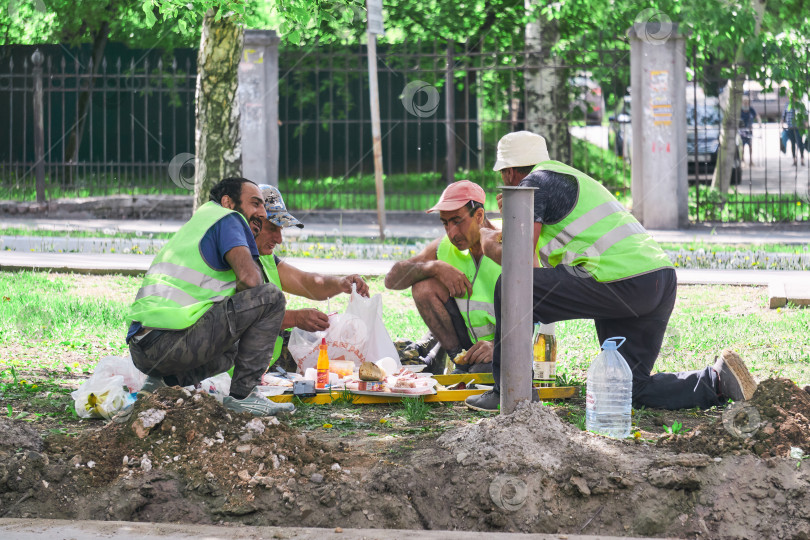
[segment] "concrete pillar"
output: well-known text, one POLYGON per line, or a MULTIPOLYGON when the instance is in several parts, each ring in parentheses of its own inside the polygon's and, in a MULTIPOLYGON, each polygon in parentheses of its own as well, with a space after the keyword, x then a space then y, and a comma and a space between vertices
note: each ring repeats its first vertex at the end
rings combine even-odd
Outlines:
POLYGON ((244 48, 239 67, 239 99, 241 116, 240 123, 242 142, 242 173, 244 177, 259 183, 278 184, 279 144, 278 109, 278 47, 279 39, 274 30, 246 30, 244 37, 244 48))
POLYGON ((688 225, 688 192, 686 142, 686 110, 685 93, 686 83, 685 40, 683 35, 678 33, 677 24, 671 23, 665 24, 648 22, 635 24, 628 32, 631 44, 632 156, 632 184, 633 214, 647 229, 675 229, 688 225))

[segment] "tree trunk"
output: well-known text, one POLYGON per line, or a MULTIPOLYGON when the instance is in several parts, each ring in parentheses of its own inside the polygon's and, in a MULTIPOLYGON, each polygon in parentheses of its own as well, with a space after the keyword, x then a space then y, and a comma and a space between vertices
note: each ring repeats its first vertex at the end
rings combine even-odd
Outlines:
MULTIPOLYGON (((195 169, 195 210, 207 201, 211 187, 225 177, 241 175, 242 165, 239 102, 237 97, 238 81, 238 66, 242 54, 244 33, 233 17, 225 17, 215 21, 216 10, 212 9, 205 14, 198 58, 198 73, 196 91, 196 119, 195 142, 196 146, 195 169)), ((258 183, 265 179, 251 179, 258 183)))
POLYGON ((64 159, 67 164, 64 171, 65 186, 73 185, 73 173, 78 160, 78 156, 91 98, 95 81, 95 76, 102 61, 110 31, 109 22, 104 21, 95 36, 93 43, 93 51, 89 66, 89 81, 86 90, 80 94, 77 115, 77 120, 70 133, 66 146, 64 159))
MULTIPOLYGON (((546 19, 537 11, 533 21, 526 24, 526 37, 527 67, 524 74, 526 91, 526 119, 527 129, 545 137, 550 157, 564 163, 571 163, 571 143, 568 128, 568 108, 567 71, 560 59, 551 55, 551 49, 559 39, 559 29, 556 21, 546 19)), ((527 11, 533 10, 538 0, 526 0, 525 4, 527 11)))
MULTIPOLYGON (((736 143, 743 88, 743 78, 737 75, 728 81, 720 100, 720 106, 723 118, 721 126, 717 161, 712 179, 711 189, 718 191, 723 199, 728 192, 737 159, 737 147, 736 143)), ((752 6, 756 14, 755 28, 753 38, 759 34, 767 0, 751 0, 752 6)), ((739 70, 739 66, 744 62, 743 46, 740 42, 735 55, 734 66, 735 70, 739 70)))

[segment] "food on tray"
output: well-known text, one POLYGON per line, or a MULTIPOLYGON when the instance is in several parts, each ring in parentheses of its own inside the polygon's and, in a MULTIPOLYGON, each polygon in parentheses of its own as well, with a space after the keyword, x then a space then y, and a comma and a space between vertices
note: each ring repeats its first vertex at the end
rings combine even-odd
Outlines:
POLYGON ((268 374, 264 374, 261 384, 265 386, 275 386, 286 387, 293 388, 293 381, 289 379, 276 376, 268 374))
POLYGON ((458 365, 466 365, 467 361, 466 358, 468 351, 464 348, 456 357, 452 359, 453 362, 458 365))
POLYGON ((334 359, 330 360, 329 371, 338 375, 338 377, 343 378, 351 376, 353 373, 355 365, 353 361, 343 360, 338 360, 334 359))
POLYGON ((363 381, 381 381, 385 378, 385 374, 382 369, 373 363, 369 362, 363 362, 359 369, 359 378, 363 381))

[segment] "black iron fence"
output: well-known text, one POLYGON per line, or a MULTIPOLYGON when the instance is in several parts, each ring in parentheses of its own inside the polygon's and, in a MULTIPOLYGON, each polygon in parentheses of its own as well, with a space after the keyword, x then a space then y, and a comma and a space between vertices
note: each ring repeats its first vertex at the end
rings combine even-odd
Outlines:
POLYGON ((31 198, 35 190, 35 170, 38 158, 35 146, 35 110, 37 80, 41 81, 43 156, 46 188, 50 194, 98 195, 136 191, 161 192, 176 188, 166 176, 167 163, 179 152, 194 152, 194 100, 196 68, 193 50, 176 50, 171 58, 164 60, 156 52, 126 51, 113 52, 95 67, 87 51, 62 49, 58 46, 44 46, 34 55, 34 47, 13 47, 0 62, 0 117, 6 119, 5 129, 0 129, 0 198, 31 198))
POLYGON ((689 54, 689 80, 687 84, 687 142, 689 182, 690 220, 697 222, 810 222, 810 131, 807 124, 808 96, 790 95, 792 88, 809 85, 795 85, 795 81, 771 81, 763 85, 746 79, 745 74, 750 71, 747 65, 710 64, 699 59, 698 51, 693 49, 689 54), (728 110, 731 120, 722 131, 723 135, 734 140, 733 166, 730 172, 730 191, 725 194, 711 187, 715 174, 721 137, 721 126, 725 119, 723 110, 728 110), (790 137, 786 145, 782 145, 786 132, 786 109, 793 109, 795 129, 789 130, 790 137), (740 80, 736 97, 737 107, 730 106, 733 90, 728 80, 736 75, 740 80))
MULTIPOLYGON (((44 179, 48 197, 138 192, 185 192, 170 180, 167 166, 177 154, 194 152, 195 50, 176 50, 168 57, 156 51, 134 51, 114 47, 98 67, 92 66, 89 51, 42 45, 42 64, 32 63, 33 46, 0 50, 0 117, 7 121, 0 129, 0 198, 33 199, 37 164, 33 109, 38 68, 41 72, 44 179)), ((378 59, 381 119, 387 207, 392 210, 421 210, 430 206, 449 179, 470 178, 490 190, 501 182, 492 169, 498 139, 508 131, 534 129, 528 108, 533 98, 527 87, 537 51, 482 44, 470 47, 450 42, 433 41, 380 46, 378 59)), ((282 49, 279 60, 279 183, 290 207, 299 208, 375 209, 366 50, 362 48, 311 47, 282 49)), ((686 112, 693 141, 689 149, 690 219, 694 221, 810 221, 810 154, 802 167, 797 143, 797 167, 793 167, 790 141, 784 154, 778 150, 782 135, 781 119, 786 100, 778 91, 745 82, 744 91, 761 119, 745 136, 752 143, 744 148, 740 134, 731 194, 725 198, 710 189, 713 156, 705 155, 709 129, 697 116, 715 108, 727 79, 727 70, 701 64, 693 53, 688 88, 698 106, 686 112)), ((556 99, 560 110, 544 120, 546 130, 564 124, 563 135, 549 140, 554 151, 607 185, 624 203, 630 205, 629 109, 625 111, 629 80, 629 49, 613 39, 609 48, 595 44, 581 62, 560 58, 554 68, 565 95, 556 99)))
MULTIPOLYGON (((500 176, 492 171, 498 139, 508 132, 531 128, 526 106, 532 98, 525 82, 537 51, 478 43, 473 49, 442 40, 382 46, 378 49, 380 109, 387 206, 392 209, 420 210, 431 206, 449 179, 470 178, 490 190, 500 183, 500 176)), ((280 185, 291 205, 299 208, 375 208, 366 48, 311 47, 280 52, 280 185)), ((562 123, 569 128, 561 139, 548 143, 622 196, 629 197, 630 165, 609 148, 613 145, 608 123, 616 101, 624 96, 629 79, 629 47, 613 49, 595 47, 588 62, 574 63, 560 60, 555 67, 566 99, 559 100, 565 107, 545 124, 562 123)))

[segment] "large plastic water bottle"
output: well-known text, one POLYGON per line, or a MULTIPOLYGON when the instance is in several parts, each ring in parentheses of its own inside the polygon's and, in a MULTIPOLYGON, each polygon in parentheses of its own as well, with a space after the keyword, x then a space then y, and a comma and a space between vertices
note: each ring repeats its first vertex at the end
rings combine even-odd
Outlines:
POLYGON ((614 337, 605 340, 602 346, 602 351, 592 363, 588 371, 586 401, 586 430, 616 438, 629 437, 631 428, 632 372, 618 349, 625 341, 625 337, 614 337))

